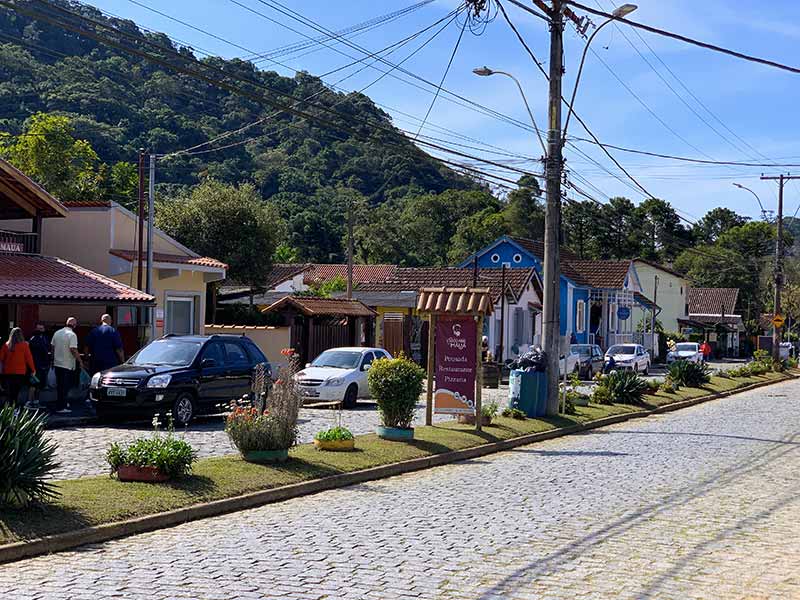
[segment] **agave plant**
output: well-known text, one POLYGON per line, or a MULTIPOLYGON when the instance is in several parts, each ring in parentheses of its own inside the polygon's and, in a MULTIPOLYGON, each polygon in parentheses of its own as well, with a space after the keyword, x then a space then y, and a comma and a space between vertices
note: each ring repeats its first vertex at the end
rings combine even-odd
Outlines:
POLYGON ((613 402, 627 404, 640 404, 643 396, 649 388, 645 380, 639 376, 636 372, 626 370, 613 372, 603 379, 601 385, 604 385, 608 390, 613 402))
POLYGON ((706 364, 696 363, 683 360, 680 360, 673 363, 669 369, 669 375, 674 383, 683 387, 700 387, 710 381, 710 369, 706 364))
POLYGON ((18 412, 12 405, 7 405, 0 410, 0 506, 22 507, 34 501, 47 501, 58 497, 57 487, 47 477, 59 465, 55 459, 57 445, 44 436, 45 415, 24 410, 18 412))

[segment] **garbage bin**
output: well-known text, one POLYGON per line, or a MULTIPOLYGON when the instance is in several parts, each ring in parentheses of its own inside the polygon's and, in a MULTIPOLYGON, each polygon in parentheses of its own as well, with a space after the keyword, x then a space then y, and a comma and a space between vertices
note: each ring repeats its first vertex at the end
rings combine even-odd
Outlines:
POLYGON ((547 395, 547 380, 545 372, 528 372, 514 369, 510 374, 509 381, 509 406, 521 410, 529 417, 540 417, 546 415, 547 395))

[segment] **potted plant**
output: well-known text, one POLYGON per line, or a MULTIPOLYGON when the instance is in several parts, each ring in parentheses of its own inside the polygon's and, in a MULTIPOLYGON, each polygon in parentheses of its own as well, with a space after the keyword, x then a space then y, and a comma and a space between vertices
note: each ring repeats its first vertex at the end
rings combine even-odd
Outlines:
POLYGON ((331 451, 352 451, 355 447, 355 438, 351 431, 345 427, 341 426, 336 426, 325 430, 321 431, 316 434, 313 441, 315 447, 320 450, 331 451))
POLYGON ((44 435, 46 414, 25 410, 17 411, 13 405, 9 404, 0 409, 0 506, 16 508, 21 508, 33 502, 43 502, 55 499, 58 495, 58 489, 49 475, 59 466, 55 458, 57 445, 44 435))
MULTIPOLYGON (((499 409, 497 402, 493 401, 481 406, 481 423, 484 427, 490 425, 493 419, 498 415, 499 409)), ((475 424, 476 420, 475 415, 459 415, 458 420, 460 423, 471 424, 475 424)))
POLYGON ((368 372, 368 382, 371 395, 376 401, 381 419, 381 425, 377 429, 378 436, 384 439, 399 441, 413 439, 414 431, 411 425, 413 421, 417 403, 422 392, 422 383, 426 372, 409 359, 401 356, 393 359, 380 359, 373 362, 368 372))
POLYGON ((111 474, 116 474, 119 481, 162 482, 187 475, 191 470, 191 466, 197 458, 197 453, 185 440, 175 437, 171 415, 168 414, 168 431, 163 436, 159 430, 159 415, 155 415, 153 419, 154 433, 149 437, 141 437, 126 445, 112 443, 107 452, 106 459, 111 469, 111 474))
POLYGON ((245 460, 249 462, 262 463, 282 462, 288 459, 288 449, 295 445, 298 435, 297 422, 302 401, 292 376, 293 367, 280 369, 276 380, 269 393, 265 408, 262 410, 247 403, 232 401, 231 411, 226 417, 225 430, 229 438, 245 460))

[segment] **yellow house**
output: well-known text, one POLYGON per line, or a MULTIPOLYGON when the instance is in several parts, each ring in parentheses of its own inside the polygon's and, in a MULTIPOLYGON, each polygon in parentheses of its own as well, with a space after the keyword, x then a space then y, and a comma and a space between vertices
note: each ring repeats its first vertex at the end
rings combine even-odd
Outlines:
MULTIPOLYGON (((688 314, 688 295, 689 281, 679 273, 669 268, 641 258, 637 258, 633 262, 640 281, 641 291, 647 298, 651 299, 661 308, 656 317, 666 331, 677 331, 681 328, 677 320, 686 318, 688 314)), ((638 324, 642 318, 650 319, 651 313, 637 306, 633 311, 634 325, 638 324)))
MULTIPOLYGON (((138 287, 138 256, 135 250, 138 236, 138 220, 135 214, 117 203, 108 201, 82 201, 63 203, 70 209, 65 218, 48 220, 43 226, 46 230, 42 240, 42 252, 69 260, 134 288, 138 287)), ((158 228, 154 228, 153 243, 154 258, 151 294, 156 298, 154 313, 156 337, 166 333, 187 334, 203 334, 206 308, 206 285, 225 279, 227 266, 218 260, 200 256, 158 228)), ((115 322, 120 325, 137 323, 132 307, 117 307, 114 312, 115 322)), ((74 314, 83 324, 98 321, 97 308, 86 307, 81 314, 74 314)), ((142 259, 142 287, 146 281, 146 247, 142 259)))

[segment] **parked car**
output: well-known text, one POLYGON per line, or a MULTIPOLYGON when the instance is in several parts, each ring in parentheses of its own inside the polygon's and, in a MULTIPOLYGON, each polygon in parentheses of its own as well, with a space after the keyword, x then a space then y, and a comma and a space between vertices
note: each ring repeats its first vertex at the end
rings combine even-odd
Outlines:
POLYGON ((218 406, 250 393, 252 373, 257 364, 264 364, 270 378, 272 369, 268 360, 252 340, 243 336, 223 335, 201 336, 181 336, 167 335, 148 344, 121 365, 94 375, 90 385, 90 397, 100 418, 107 419, 170 412, 176 425, 185 425, 199 413, 215 412, 218 406))
POLYGON ((392 358, 388 352, 381 348, 343 347, 326 350, 295 375, 295 379, 299 386, 300 392, 304 397, 321 401, 340 401, 345 408, 355 407, 358 398, 369 398, 369 390, 367 379, 367 372, 373 361, 379 358, 392 358))
POLYGON ((604 355, 607 362, 612 357, 615 364, 615 369, 633 370, 638 373, 646 375, 649 373, 650 363, 650 356, 648 351, 642 346, 638 344, 619 344, 611 346, 604 355))
POLYGON ((604 356, 600 347, 593 344, 573 344, 570 349, 578 355, 579 365, 579 376, 585 380, 590 380, 597 373, 602 372, 604 364, 604 356))
POLYGON ((574 374, 579 374, 579 370, 580 356, 570 346, 569 352, 565 355, 561 356, 559 364, 559 377, 563 377, 566 372, 567 376, 574 374))
POLYGON ((700 344, 693 342, 680 342, 675 345, 675 349, 669 352, 666 359, 668 364, 670 364, 678 360, 685 360, 691 362, 700 363, 704 359, 700 348, 700 344))

